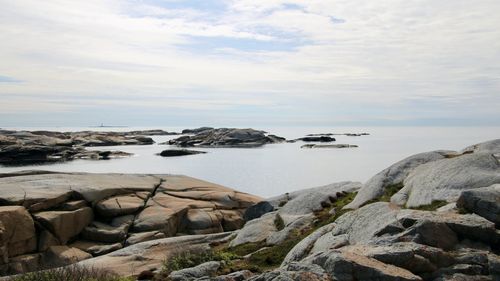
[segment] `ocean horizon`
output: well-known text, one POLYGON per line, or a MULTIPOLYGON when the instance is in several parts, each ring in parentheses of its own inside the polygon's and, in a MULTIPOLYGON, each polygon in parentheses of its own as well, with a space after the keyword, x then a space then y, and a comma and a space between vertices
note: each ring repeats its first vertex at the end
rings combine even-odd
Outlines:
MULTIPOLYGON (((77 160, 44 164, 11 166, 0 166, 0 172, 5 173, 26 170, 42 170, 68 172, 172 174, 181 174, 198 178, 233 188, 237 190, 265 197, 269 197, 306 188, 325 185, 336 182, 347 181, 357 181, 364 182, 377 173, 395 162, 417 153, 435 150, 460 150, 470 145, 494 139, 499 137, 500 127, 427 127, 423 126, 407 127, 258 127, 253 129, 260 129, 276 135, 291 139, 303 137, 308 134, 327 133, 341 134, 346 133, 369 133, 365 136, 355 136, 335 135, 336 140, 333 144, 350 144, 359 146, 355 148, 322 148, 312 149, 300 148, 305 142, 269 144, 256 148, 195 148, 208 153, 181 157, 159 157, 158 153, 174 146, 158 144, 179 136, 151 136, 156 143, 152 145, 136 145, 101 147, 90 147, 89 150, 117 150, 133 153, 133 156, 102 161, 90 160, 77 160)), ((2 127, 9 130, 92 131, 126 131, 156 129, 179 132, 189 127, 140 126, 135 127, 2 127)))

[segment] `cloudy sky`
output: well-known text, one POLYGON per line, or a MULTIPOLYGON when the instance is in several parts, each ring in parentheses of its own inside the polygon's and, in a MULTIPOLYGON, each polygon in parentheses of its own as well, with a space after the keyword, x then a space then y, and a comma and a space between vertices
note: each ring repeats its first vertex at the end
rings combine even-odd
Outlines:
POLYGON ((0 126, 83 126, 103 123, 117 125, 213 125, 218 126, 313 125, 500 125, 500 1, 496 0, 316 0, 241 0, 237 1, 115 0, 0 0, 0 126))

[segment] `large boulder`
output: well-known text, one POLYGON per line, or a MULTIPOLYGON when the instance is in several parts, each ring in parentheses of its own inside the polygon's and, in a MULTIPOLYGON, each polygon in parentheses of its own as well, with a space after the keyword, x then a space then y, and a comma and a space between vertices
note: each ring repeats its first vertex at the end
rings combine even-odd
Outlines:
POLYGON ((209 276, 213 276, 221 266, 221 262, 215 261, 209 261, 196 266, 195 267, 187 268, 171 272, 168 277, 171 281, 189 281, 195 279, 209 276))
POLYGON ((470 190, 463 191, 458 199, 457 203, 457 207, 465 209, 470 212, 477 214, 493 222, 498 226, 500 225, 500 184, 497 184, 487 187, 470 190))
POLYGON ((394 164, 380 172, 368 180, 362 187, 353 201, 345 207, 348 208, 357 208, 369 201, 378 198, 384 194, 384 189, 388 186, 398 184, 403 182, 410 172, 420 165, 442 159, 446 157, 447 153, 452 153, 447 151, 432 151, 434 152, 429 152, 417 154, 404 159, 394 164))
POLYGON ((10 257, 12 257, 33 252, 37 249, 37 240, 34 223, 29 213, 24 207, 18 206, 2 206, 0 209, 0 265, 8 262, 10 257))
POLYGON ((431 204, 435 201, 442 201, 455 202, 462 191, 472 189, 489 186, 496 183, 500 183, 500 144, 500 140, 494 140, 470 146, 460 152, 448 151, 436 151, 417 154, 400 161, 377 174, 366 182, 354 200, 346 208, 357 208, 370 201, 381 197, 387 189, 398 185, 402 187, 399 191, 391 197, 391 202, 409 207, 418 207, 431 204))
POLYGON ((421 165, 412 171, 404 181, 404 187, 391 198, 391 201, 401 205, 405 204, 409 207, 416 207, 430 204, 434 201, 447 201, 452 202, 456 201, 463 190, 489 186, 496 183, 500 183, 500 162, 489 153, 474 153, 448 159, 444 159, 421 165))
POLYGON ((405 269, 378 261, 378 260, 362 255, 350 252, 344 252, 336 250, 331 250, 314 257, 309 261, 313 264, 320 265, 334 280, 343 281, 359 280, 360 281, 380 280, 395 281, 415 281, 422 280, 422 278, 405 269))
POLYGON ((93 213, 92 209, 88 207, 85 207, 74 211, 50 211, 35 213, 34 216, 37 221, 40 222, 43 226, 57 237, 61 244, 66 244, 69 240, 77 235, 88 225, 93 221, 93 213))

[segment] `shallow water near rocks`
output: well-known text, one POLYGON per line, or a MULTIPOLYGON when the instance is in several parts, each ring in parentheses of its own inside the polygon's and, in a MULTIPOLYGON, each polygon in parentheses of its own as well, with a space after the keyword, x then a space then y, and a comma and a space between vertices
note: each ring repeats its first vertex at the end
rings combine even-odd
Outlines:
MULTIPOLYGON (((369 133, 369 136, 333 136, 338 140, 332 144, 351 144, 360 146, 356 148, 314 148, 310 149, 300 148, 305 142, 273 144, 257 148, 195 148, 209 153, 176 157, 162 157, 155 155, 172 146, 158 144, 178 136, 153 136, 156 144, 144 146, 121 146, 88 148, 99 150, 119 150, 135 154, 131 157, 107 160, 79 160, 49 164, 18 166, 0 166, 1 173, 32 169, 73 172, 116 173, 146 173, 183 174, 213 182, 245 192, 267 197, 305 188, 323 185, 346 180, 363 182, 384 168, 412 154, 433 150, 460 150, 470 145, 500 137, 500 127, 314 127, 286 127, 270 128, 254 127, 290 139, 294 139, 313 133, 369 133)), ((61 127, 49 128, 4 128, 8 129, 31 130, 76 131, 86 130, 101 131, 126 131, 152 129, 163 129, 169 131, 180 131, 184 128, 168 127, 123 127, 117 128, 61 127)))

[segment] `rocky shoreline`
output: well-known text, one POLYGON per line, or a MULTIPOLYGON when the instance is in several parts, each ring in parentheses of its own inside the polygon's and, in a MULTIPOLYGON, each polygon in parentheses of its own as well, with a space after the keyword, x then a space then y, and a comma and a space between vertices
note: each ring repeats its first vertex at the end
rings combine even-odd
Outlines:
POLYGON ((412 280, 500 280, 500 139, 470 146, 460 151, 433 151, 410 156, 381 171, 365 183, 343 182, 297 191, 266 199, 238 192, 228 188, 184 176, 164 175, 57 173, 36 171, 0 175, 0 271, 4 274, 17 274, 48 267, 75 264, 86 267, 98 267, 135 280, 138 275, 145 280, 412 280))

